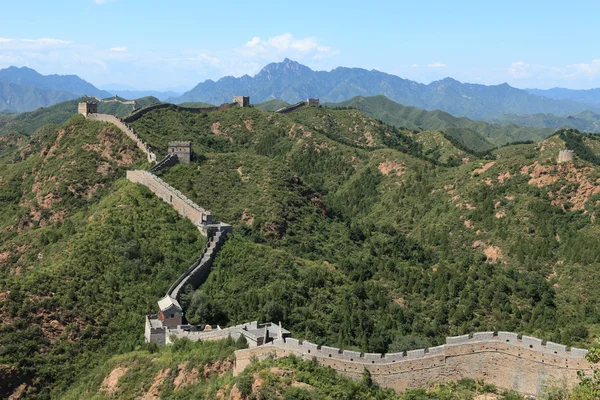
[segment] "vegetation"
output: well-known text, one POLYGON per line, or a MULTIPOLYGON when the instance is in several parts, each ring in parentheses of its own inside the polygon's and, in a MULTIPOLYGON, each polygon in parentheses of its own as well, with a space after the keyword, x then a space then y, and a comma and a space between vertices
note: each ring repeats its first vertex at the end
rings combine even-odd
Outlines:
POLYGON ((328 107, 350 107, 358 109, 370 116, 392 125, 412 129, 418 128, 428 130, 440 130, 445 132, 446 136, 453 139, 462 146, 478 153, 486 152, 498 146, 513 142, 527 140, 539 141, 553 133, 551 129, 538 128, 508 124, 501 125, 480 121, 472 120, 464 117, 460 118, 439 110, 428 111, 399 104, 382 95, 371 97, 365 97, 359 96, 340 103, 329 104, 328 107))
MULTIPOLYGON (((190 321, 231 324, 257 319, 283 323, 296 337, 322 344, 370 352, 390 352, 440 344, 446 336, 486 330, 515 331, 570 345, 587 346, 599 334, 599 229, 597 224, 600 169, 582 149, 600 155, 600 147, 593 138, 573 131, 558 133, 537 144, 526 143, 498 148, 482 157, 458 148, 440 132, 400 129, 369 118, 357 110, 304 107, 284 116, 246 107, 206 113, 189 113, 174 106, 147 113, 131 125, 144 140, 163 155, 170 140, 192 140, 194 162, 165 169, 161 177, 222 220, 235 225, 235 234, 220 251, 206 284, 183 299, 190 321), (555 165, 558 150, 580 145, 574 164, 555 165)), ((144 372, 156 348, 142 349, 143 315, 155 311, 155 302, 198 255, 204 244, 194 226, 141 186, 123 180, 125 169, 147 167, 143 156, 130 141, 112 125, 75 116, 61 125, 47 124, 20 145, 15 135, 12 154, 0 165, 0 315, 0 396, 4 396, 23 384, 29 398, 60 397, 71 388, 70 399, 96 393, 108 371, 135 351, 124 391, 130 398, 150 389, 153 377, 166 367, 174 375, 186 352, 205 358, 196 367, 224 358, 236 345, 184 344, 159 351, 157 365, 144 372)), ((309 363, 290 359, 265 361, 253 370, 264 383, 265 391, 290 392, 289 396, 351 396, 358 391, 372 398, 393 398, 389 391, 373 389, 367 376, 362 383, 347 381, 309 363), (270 369, 289 368, 316 390, 301 390, 270 369)), ((199 381, 197 389, 201 396, 250 386, 254 375, 234 379, 227 371, 219 377, 199 381)), ((480 386, 464 381, 460 390, 453 386, 438 387, 439 392, 414 391, 403 395, 405 399, 448 398, 480 386)), ((38 113, 24 121, 32 125, 38 113)))

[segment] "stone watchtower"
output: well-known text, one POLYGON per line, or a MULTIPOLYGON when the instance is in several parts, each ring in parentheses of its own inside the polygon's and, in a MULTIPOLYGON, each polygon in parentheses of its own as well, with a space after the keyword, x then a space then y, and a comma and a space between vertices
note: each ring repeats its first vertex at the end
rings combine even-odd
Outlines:
POLYGON ((250 104, 250 97, 248 96, 234 96, 233 99, 233 103, 235 103, 240 107, 244 107, 250 104))
POLYGON ((78 113, 83 115, 85 118, 89 114, 95 114, 98 112, 97 109, 97 103, 93 102, 79 102, 78 105, 78 113))
POLYGON ((191 142, 187 141, 176 141, 168 143, 168 154, 176 154, 177 158, 180 163, 190 163, 192 150, 191 149, 191 142))
POLYGON ((572 162, 574 157, 574 151, 572 150, 560 150, 559 152, 558 159, 558 163, 572 162))
POLYGON ((306 105, 311 106, 311 105, 318 106, 319 106, 320 102, 320 99, 316 98, 308 98, 306 101, 306 105))

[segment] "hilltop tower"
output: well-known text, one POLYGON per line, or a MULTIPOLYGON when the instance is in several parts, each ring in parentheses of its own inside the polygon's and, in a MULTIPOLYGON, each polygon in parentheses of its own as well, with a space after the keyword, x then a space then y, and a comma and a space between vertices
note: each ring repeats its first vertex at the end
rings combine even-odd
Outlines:
POLYGON ((83 115, 85 117, 90 114, 95 114, 98 112, 97 109, 97 103, 93 102, 89 102, 85 101, 87 102, 79 102, 78 105, 78 113, 83 115))
POLYGON ((574 157, 574 151, 572 150, 560 150, 559 152, 558 159, 558 163, 572 162, 574 157))
POLYGON ((311 106, 311 105, 318 106, 320 105, 320 99, 316 98, 308 98, 306 101, 306 105, 311 106))
POLYGON ((191 149, 191 142, 187 141, 176 141, 168 143, 168 154, 176 154, 177 158, 180 163, 190 163, 192 150, 191 149))
POLYGON ((250 97, 248 96, 234 96, 233 99, 233 103, 235 103, 240 107, 244 107, 250 104, 250 97))

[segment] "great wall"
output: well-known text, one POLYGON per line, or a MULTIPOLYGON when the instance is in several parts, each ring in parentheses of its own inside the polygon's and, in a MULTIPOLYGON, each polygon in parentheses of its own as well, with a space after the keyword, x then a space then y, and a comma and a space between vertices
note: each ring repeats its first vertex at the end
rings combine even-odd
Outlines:
MULTIPOLYGON (((574 348, 508 332, 483 332, 447 338, 445 345, 399 353, 364 353, 324 346, 292 338, 290 332, 273 323, 260 324, 255 321, 226 328, 208 325, 196 326, 184 324, 183 310, 180 304, 182 289, 189 284, 195 290, 206 280, 219 250, 232 230, 232 226, 221 222, 213 222, 211 213, 194 203, 180 192, 148 171, 135 170, 127 172, 127 180, 144 185, 183 216, 191 220, 208 239, 206 247, 195 263, 172 284, 163 298, 158 301, 160 313, 146 316, 145 341, 163 345, 172 343, 174 338, 187 338, 191 340, 212 340, 245 336, 250 348, 235 351, 234 375, 238 375, 256 359, 294 355, 306 359, 312 359, 353 379, 360 379, 365 367, 378 384, 400 392, 408 388, 426 387, 432 384, 465 378, 480 379, 504 389, 514 390, 527 396, 540 396, 546 383, 564 383, 571 387, 578 383, 578 370, 587 375, 593 374, 592 366, 586 359, 587 350, 574 348)), ((147 145, 124 122, 113 116, 90 113, 86 108, 85 118, 112 123, 138 144, 150 162, 156 163, 156 158, 147 145)), ((572 152, 568 155, 561 153, 560 163, 572 158, 572 152)))

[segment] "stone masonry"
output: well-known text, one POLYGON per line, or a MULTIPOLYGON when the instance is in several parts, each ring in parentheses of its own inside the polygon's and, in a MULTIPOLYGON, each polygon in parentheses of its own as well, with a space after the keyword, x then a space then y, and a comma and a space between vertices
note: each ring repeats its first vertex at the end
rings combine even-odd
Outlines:
POLYGON ((526 336, 519 338, 516 333, 500 332, 496 335, 492 332, 474 333, 472 338, 467 335, 447 338, 447 344, 427 349, 414 350, 403 353, 383 354, 363 353, 316 345, 307 341, 301 342, 292 338, 278 339, 264 346, 236 351, 236 360, 234 375, 240 374, 250 363, 252 358, 264 359, 271 356, 280 357, 295 355, 305 359, 316 359, 322 366, 328 366, 353 379, 360 379, 363 369, 367 368, 376 382, 384 387, 392 388, 399 392, 409 388, 425 387, 437 382, 457 380, 464 378, 480 379, 504 389, 514 390, 522 394, 535 396, 540 395, 546 382, 560 382, 564 379, 570 387, 578 383, 577 370, 590 375, 591 367, 585 358, 586 350, 574 348, 570 350, 565 346, 549 342, 543 344, 542 340, 526 336))
POLYGON ((84 117, 88 117, 89 114, 96 114, 97 112, 97 103, 91 102, 79 102, 78 105, 78 113, 84 116, 84 117))
POLYGON ((558 159, 558 163, 572 162, 574 157, 574 151, 572 150, 560 150, 559 153, 558 159))
POLYGON ((234 96, 233 99, 233 103, 235 103, 240 107, 245 107, 250 104, 250 97, 248 96, 234 96))
POLYGON ((168 143, 168 154, 175 154, 179 162, 185 164, 190 163, 192 150, 191 142, 187 141, 174 141, 168 143))

